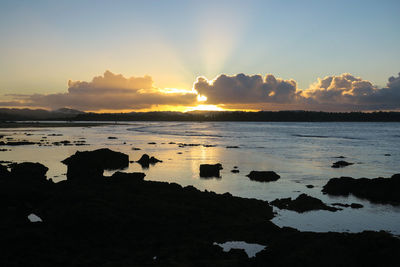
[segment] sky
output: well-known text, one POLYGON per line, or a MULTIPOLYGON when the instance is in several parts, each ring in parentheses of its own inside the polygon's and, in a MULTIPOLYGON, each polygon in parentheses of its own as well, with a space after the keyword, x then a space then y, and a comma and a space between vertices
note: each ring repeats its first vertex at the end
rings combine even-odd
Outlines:
POLYGON ((159 0, 127 1, 74 0, 56 1, 14 1, 0 0, 0 107, 25 107, 54 109, 66 107, 89 111, 181 110, 205 109, 222 110, 281 110, 296 109, 334 111, 373 110, 400 110, 400 1, 381 0, 279 1, 217 1, 163 1, 159 0))

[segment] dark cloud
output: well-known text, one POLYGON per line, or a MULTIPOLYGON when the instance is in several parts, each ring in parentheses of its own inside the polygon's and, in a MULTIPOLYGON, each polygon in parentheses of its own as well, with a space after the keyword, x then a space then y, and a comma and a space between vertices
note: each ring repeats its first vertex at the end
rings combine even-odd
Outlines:
POLYGON ((225 108, 253 109, 272 110, 292 109, 313 110, 336 111, 378 110, 393 109, 400 109, 400 77, 390 77, 386 88, 379 88, 368 81, 347 73, 336 76, 330 76, 320 79, 306 90, 299 90, 294 80, 286 80, 277 78, 270 74, 266 75, 264 79, 261 75, 250 75, 240 74, 232 76, 222 75, 211 81, 203 77, 199 77, 193 86, 201 95, 207 96, 207 104, 224 105, 225 108))
POLYGON ((94 77, 91 82, 77 81, 68 81, 68 93, 50 94, 14 95, 11 101, 0 102, 0 106, 28 106, 52 108, 52 109, 66 107, 84 110, 100 110, 104 109, 113 110, 150 108, 155 105, 193 105, 196 101, 196 93, 167 93, 153 87, 153 81, 150 76, 126 78, 123 76, 106 71, 103 76, 94 77))
POLYGON ((285 80, 277 78, 270 74, 266 75, 264 79, 261 75, 252 75, 238 74, 234 76, 220 75, 215 80, 209 81, 203 77, 199 77, 195 83, 194 88, 199 94, 207 97, 207 104, 239 104, 262 103, 291 103, 302 97, 296 92, 298 86, 294 80, 285 80))
POLYGON ((325 107, 331 110, 375 110, 396 109, 400 109, 400 77, 390 77, 386 87, 380 89, 369 81, 359 78, 347 73, 337 76, 329 76, 319 80, 315 83, 311 85, 309 89, 301 92, 305 99, 312 101, 313 104, 319 107, 325 107))

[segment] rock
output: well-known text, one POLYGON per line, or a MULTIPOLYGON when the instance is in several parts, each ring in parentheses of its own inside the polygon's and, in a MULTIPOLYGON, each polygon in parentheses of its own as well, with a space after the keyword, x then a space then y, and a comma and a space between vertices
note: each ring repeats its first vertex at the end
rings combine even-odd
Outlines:
POLYGON ((396 205, 400 204, 400 194, 398 193, 400 190, 400 174, 396 174, 389 178, 379 178, 369 179, 365 178, 355 179, 350 177, 346 177, 334 178, 330 179, 327 184, 323 186, 322 192, 332 195, 342 195, 346 196, 352 194, 357 197, 367 199, 373 202, 384 203, 391 203, 396 205))
POLYGON ((222 170, 223 169, 221 164, 219 163, 215 164, 201 164, 200 167, 200 177, 215 177, 219 178, 220 176, 220 170, 222 170))
POLYGON ((391 156, 391 154, 384 154, 384 156, 391 156))
POLYGON ((157 143, 155 142, 148 142, 148 144, 155 145, 157 143))
POLYGON ((344 156, 338 156, 334 158, 338 158, 343 159, 347 157, 344 156))
POLYGON ((312 185, 306 185, 307 188, 314 188, 314 186, 312 185))
POLYGON ((101 178, 104 170, 111 170, 122 169, 129 166, 129 156, 123 153, 110 150, 110 149, 105 148, 92 151, 82 151, 84 152, 77 151, 75 154, 64 160, 61 162, 68 166, 67 175, 67 179, 80 180, 90 180, 93 178, 101 178))
POLYGON ((170 144, 175 144, 177 143, 170 141, 172 142, 167 143, 170 144))
POLYGON ((226 146, 226 148, 241 148, 238 146, 226 146))
POLYGON ((338 161, 332 164, 334 165, 330 166, 333 168, 340 168, 345 167, 351 165, 355 164, 354 163, 350 163, 345 161, 338 161))
POLYGON ((351 208, 356 209, 362 208, 365 207, 361 204, 357 203, 352 203, 350 206, 351 208))
POLYGON ((130 148, 135 151, 141 150, 142 149, 135 147, 130 148))
POLYGON ((106 139, 112 140, 117 139, 117 138, 118 137, 110 136, 106 139))
POLYGON ((144 168, 148 168, 151 163, 153 165, 159 162, 162 162, 162 160, 160 160, 152 156, 153 157, 149 157, 149 155, 145 154, 141 155, 143 156, 136 162, 138 163, 144 168))
POLYGON ((4 178, 9 177, 10 173, 8 170, 9 169, 5 166, 0 164, 0 179, 4 178))
POLYGON ((203 147, 207 147, 205 148, 212 147, 216 147, 216 145, 203 144, 203 147))
POLYGON ((13 146, 29 145, 33 145, 37 143, 34 142, 26 141, 9 141, 5 143, 4 142, 0 142, 0 145, 13 146))
POLYGON ((313 210, 322 210, 335 211, 340 210, 340 209, 333 207, 328 206, 320 200, 316 198, 309 196, 305 194, 301 194, 294 200, 290 199, 292 198, 287 198, 277 199, 271 202, 270 203, 270 204, 279 208, 280 209, 286 209, 295 211, 301 213, 313 210))
POLYGON ((48 170, 49 169, 45 166, 39 163, 25 162, 21 163, 14 163, 10 165, 11 169, 11 175, 12 177, 17 179, 21 179, 28 182, 44 182, 48 179, 46 179, 46 174, 48 170))
POLYGON ((234 173, 238 173, 241 172, 237 169, 232 169, 231 172, 234 173))
POLYGON ((266 182, 275 181, 279 179, 280 177, 280 175, 279 175, 273 171, 252 171, 246 176, 250 178, 250 180, 262 182, 266 182))

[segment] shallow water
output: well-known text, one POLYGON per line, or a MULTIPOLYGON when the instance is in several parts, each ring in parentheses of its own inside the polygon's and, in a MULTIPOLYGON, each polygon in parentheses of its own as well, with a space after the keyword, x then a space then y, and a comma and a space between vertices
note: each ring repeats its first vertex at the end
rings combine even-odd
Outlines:
POLYGON ((295 197, 303 192, 320 199, 329 204, 335 202, 348 203, 355 202, 363 204, 364 208, 357 210, 346 208, 339 212, 316 211, 300 214, 294 212, 277 209, 278 216, 272 220, 280 226, 289 226, 308 231, 340 231, 385 230, 400 235, 400 207, 375 204, 353 197, 330 197, 321 193, 322 187, 330 178, 344 176, 373 178, 378 177, 389 177, 395 173, 400 173, 400 123, 279 123, 245 122, 134 122, 126 124, 119 124, 95 127, 52 128, 0 129, 0 134, 19 140, 39 141, 44 135, 50 143, 63 140, 76 141, 86 140, 88 146, 41 146, 37 145, 6 147, 12 151, 0 152, 0 159, 18 162, 28 161, 39 162, 49 167, 48 177, 56 181, 65 179, 66 166, 59 162, 79 150, 90 150, 106 147, 129 154, 131 160, 138 160, 144 152, 164 161, 143 170, 139 164, 133 163, 125 171, 144 171, 148 180, 175 182, 184 186, 193 185, 202 190, 208 190, 220 193, 229 192, 237 196, 262 199, 270 201, 281 197, 295 197), (250 181, 245 175, 252 170, 273 170, 282 177, 276 182, 264 183, 250 181), (222 163, 221 178, 203 179, 199 177, 199 166, 203 163, 222 163), (330 167, 338 156, 346 156, 345 160, 356 164, 344 168, 334 169, 330 167), (181 147, 169 142, 192 144, 201 145, 181 147), (235 174, 230 172, 236 165, 241 173, 235 174), (307 184, 315 185, 312 189, 306 188, 307 184), (239 148, 225 148, 228 146, 239 146, 239 148), (132 147, 142 148, 135 152, 132 147), (215 147, 206 147, 202 145, 215 145, 215 147), (62 136, 48 136, 55 133, 62 136), (108 139, 109 135, 118 139, 108 139), (153 141, 157 144, 147 144, 153 141))

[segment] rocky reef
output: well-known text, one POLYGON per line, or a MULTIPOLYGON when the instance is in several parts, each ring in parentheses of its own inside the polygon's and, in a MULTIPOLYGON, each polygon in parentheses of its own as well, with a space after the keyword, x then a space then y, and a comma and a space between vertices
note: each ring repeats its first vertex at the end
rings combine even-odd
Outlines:
POLYGON ((322 192, 332 195, 341 195, 346 196, 352 194, 357 197, 367 199, 373 202, 382 203, 390 203, 396 205, 400 205, 400 174, 396 174, 389 178, 376 178, 372 179, 364 178, 357 179, 349 177, 332 178, 328 182, 323 188, 322 192))
POLYGON ((89 168, 100 169, 125 166, 127 158, 113 151, 92 151, 83 154, 79 153, 66 160, 69 175, 67 180, 55 183, 45 177, 47 168, 39 163, 23 163, 0 167, 0 208, 2 212, 0 223, 0 234, 3 246, 0 256, 0 266, 344 266, 397 266, 400 240, 385 232, 339 233, 322 233, 300 232, 291 228, 281 228, 269 221, 275 214, 267 201, 234 197, 230 193, 220 194, 199 190, 191 186, 183 187, 175 183, 145 181, 143 172, 131 173, 116 172, 108 178, 96 171, 96 177, 85 177, 90 174, 89 168), (253 258, 248 258, 244 252, 238 249, 226 252, 214 242, 220 243, 237 240, 267 246, 253 258), (86 166, 84 171, 78 172, 76 166, 86 166))

